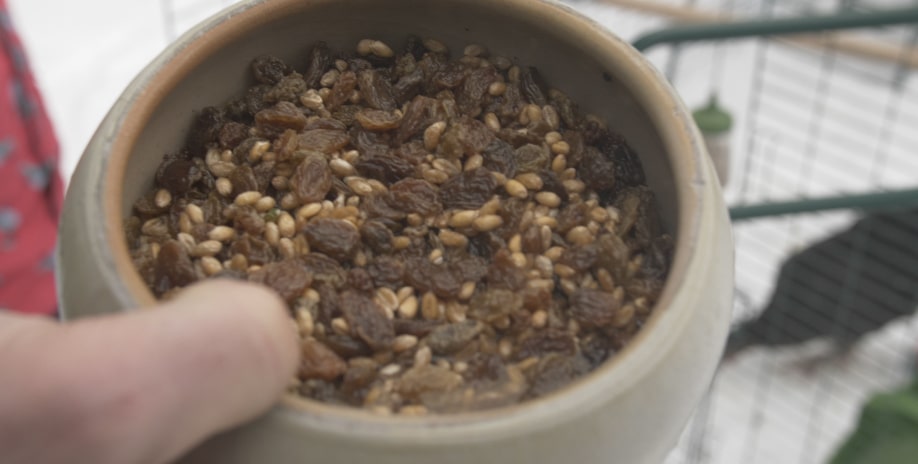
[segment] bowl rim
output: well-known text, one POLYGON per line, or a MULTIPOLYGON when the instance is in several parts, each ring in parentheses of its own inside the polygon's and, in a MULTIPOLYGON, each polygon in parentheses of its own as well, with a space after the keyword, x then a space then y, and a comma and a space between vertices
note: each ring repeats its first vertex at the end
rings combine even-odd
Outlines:
MULTIPOLYGON (((673 174, 678 198, 675 255, 665 287, 647 324, 618 355, 587 375, 549 395, 510 406, 481 411, 421 417, 383 416, 357 408, 334 406, 285 394, 270 414, 296 425, 329 434, 358 435, 368 440, 414 443, 422 436, 429 442, 464 442, 492 434, 521 433, 579 416, 596 407, 590 400, 597 394, 608 400, 628 390, 649 373, 674 344, 672 332, 681 332, 691 315, 691 308, 673 306, 677 295, 683 292, 685 277, 693 269, 702 269, 704 258, 697 251, 703 215, 716 205, 703 203, 704 190, 713 188, 710 172, 703 168, 705 150, 689 112, 665 78, 634 48, 591 19, 555 0, 448 0, 484 9, 503 8, 542 20, 571 34, 571 40, 594 45, 592 53, 599 63, 626 64, 613 71, 642 106, 660 134, 673 174), (629 82, 642 82, 640 87, 630 86, 629 82), (670 332, 664 333, 661 326, 669 326, 670 332)), ((220 43, 234 41, 282 16, 315 6, 342 0, 249 0, 223 10, 184 34, 145 68, 118 99, 125 106, 109 114, 104 122, 106 138, 102 183, 96 190, 104 218, 103 233, 93 239, 106 242, 98 248, 111 254, 107 259, 120 279, 113 290, 123 302, 146 307, 156 302, 132 265, 121 223, 123 179, 131 151, 162 97, 172 91, 182 79, 220 48, 220 43)))

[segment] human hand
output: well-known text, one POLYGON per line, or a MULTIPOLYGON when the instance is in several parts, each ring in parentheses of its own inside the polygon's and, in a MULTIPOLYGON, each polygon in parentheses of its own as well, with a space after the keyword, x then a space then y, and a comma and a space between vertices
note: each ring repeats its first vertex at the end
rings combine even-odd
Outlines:
POLYGON ((4 463, 162 463, 174 460, 207 437, 253 418, 268 409, 282 393, 297 367, 298 345, 283 304, 274 293, 251 284, 225 281, 210 281, 189 288, 178 297, 155 308, 61 324, 42 318, 0 312, 0 455, 4 463))

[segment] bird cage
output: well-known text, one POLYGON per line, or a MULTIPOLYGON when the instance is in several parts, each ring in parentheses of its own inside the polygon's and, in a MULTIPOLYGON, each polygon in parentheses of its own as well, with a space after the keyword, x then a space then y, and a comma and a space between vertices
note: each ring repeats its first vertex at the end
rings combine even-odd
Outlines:
MULTIPOLYGON (((628 38, 661 68, 695 113, 716 164, 726 158, 724 193, 731 210, 736 244, 736 292, 733 333, 724 359, 709 392, 666 463, 828 463, 845 441, 853 442, 831 462, 918 462, 918 453, 905 460, 850 461, 853 451, 880 441, 863 439, 862 430, 878 408, 901 404, 888 399, 918 393, 886 393, 908 385, 913 377, 918 341, 918 326, 913 315, 918 304, 918 117, 918 82, 913 78, 918 67, 918 7, 906 1, 659 0, 600 0, 571 2, 574 7, 628 38)), ((883 430, 883 436, 894 436, 902 424, 883 430)))

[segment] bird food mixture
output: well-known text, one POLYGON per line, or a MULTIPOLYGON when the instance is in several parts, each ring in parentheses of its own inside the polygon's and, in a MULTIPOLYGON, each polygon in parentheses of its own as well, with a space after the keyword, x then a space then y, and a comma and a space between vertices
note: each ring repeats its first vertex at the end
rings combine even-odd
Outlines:
POLYGON ((251 62, 253 86, 228 104, 199 110, 182 150, 167 155, 155 175, 155 187, 137 201, 125 228, 134 263, 151 290, 162 299, 203 278, 226 277, 261 283, 275 290, 287 303, 302 341, 302 362, 291 392, 320 401, 406 415, 468 411, 502 406, 545 395, 590 372, 621 349, 642 328, 663 286, 671 255, 671 237, 661 232, 652 194, 646 186, 639 158, 620 136, 595 117, 582 114, 563 92, 548 87, 535 69, 521 66, 478 45, 468 45, 456 59, 440 41, 410 38, 400 53, 378 40, 360 40, 354 53, 340 53, 319 42, 297 64, 262 55, 251 62))

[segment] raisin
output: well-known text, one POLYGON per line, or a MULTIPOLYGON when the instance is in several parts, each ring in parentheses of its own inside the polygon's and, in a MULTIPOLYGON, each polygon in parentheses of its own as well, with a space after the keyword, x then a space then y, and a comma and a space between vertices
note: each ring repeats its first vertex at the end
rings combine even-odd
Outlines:
POLYGON ((349 132, 350 143, 359 151, 362 157, 371 158, 376 156, 388 154, 390 150, 385 134, 366 130, 356 124, 349 132))
POLYGON ((276 163, 273 161, 263 161, 255 166, 253 169, 253 176, 256 182, 257 190, 263 192, 267 192, 272 180, 276 173, 276 163))
POLYGON ((362 340, 372 349, 376 351, 390 350, 394 338, 394 330, 392 322, 381 308, 371 299, 352 291, 346 291, 340 294, 340 307, 353 333, 362 340))
POLYGON ((358 123, 367 130, 376 131, 385 131, 394 129, 398 127, 402 119, 402 115, 396 112, 370 109, 363 109, 356 114, 355 118, 358 123))
POLYGON ((420 292, 432 291, 438 296, 444 298, 452 298, 456 297, 461 289, 463 282, 460 275, 453 269, 446 265, 437 265, 424 258, 416 258, 405 264, 406 268, 405 279, 408 284, 413 286, 420 292))
POLYGON ((402 211, 392 206, 394 202, 390 193, 377 195, 373 195, 366 198, 361 202, 361 209, 365 212, 368 219, 374 219, 382 223, 395 233, 401 231, 402 225, 399 221, 405 218, 406 214, 402 211))
POLYGON ((462 377, 458 374, 453 372, 447 368, 433 365, 428 365, 424 366, 416 366, 406 371, 399 380, 396 389, 404 398, 418 400, 423 394, 433 392, 440 393, 449 392, 459 387, 463 382, 462 377))
POLYGON ((289 181, 290 189, 296 196, 300 202, 307 203, 322 201, 331 189, 333 176, 324 157, 318 156, 307 156, 297 167, 294 174, 289 181))
POLYGON ((349 142, 349 138, 346 132, 338 130, 324 129, 313 129, 300 134, 298 138, 298 147, 304 149, 329 154, 336 152, 346 147, 349 142))
POLYGON ((220 109, 213 107, 206 107, 198 113, 195 117, 185 142, 185 149, 194 156, 204 156, 209 145, 217 140, 220 130, 226 122, 225 112, 220 109))
POLYGON ((580 202, 574 203, 573 202, 562 208, 557 218, 558 226, 556 231, 565 234, 571 229, 577 226, 588 224, 590 209, 585 203, 580 202))
POLYGON ((551 171, 546 170, 539 173, 539 175, 543 183, 543 191, 546 191, 554 193, 559 196, 562 202, 567 202, 569 198, 568 192, 561 181, 555 173, 551 171))
POLYGON ((616 181, 620 182, 622 187, 633 187, 645 184, 644 171, 639 158, 635 152, 628 146, 623 137, 608 130, 602 130, 593 142, 597 149, 604 154, 606 158, 611 159, 614 167, 616 181))
POLYGON ((355 167, 359 173, 368 178, 376 179, 382 182, 389 184, 399 181, 413 174, 415 170, 411 164, 404 160, 388 154, 380 154, 370 157, 362 158, 356 163, 355 167))
POLYGON ((371 384, 376 380, 379 367, 378 363, 368 358, 356 358, 349 361, 350 365, 345 373, 341 383, 341 392, 345 395, 351 397, 350 402, 357 407, 363 403, 360 392, 371 384))
POLYGON ((609 357, 611 343, 607 336, 597 332, 581 338, 580 345, 583 356, 589 361, 591 365, 595 367, 601 364, 609 357))
POLYGON ((515 177, 517 173, 516 154, 512 146, 503 140, 496 138, 481 152, 483 159, 483 166, 489 170, 503 174, 506 178, 511 178, 515 177))
POLYGON ((396 156, 414 165, 418 165, 425 161, 427 153, 422 141, 418 140, 414 140, 400 145, 400 146, 389 152, 394 156, 396 156))
POLYGON ((469 239, 469 253, 474 256, 490 260, 494 254, 506 246, 506 242, 494 233, 479 234, 469 239))
POLYGON ((265 98, 267 102, 277 102, 298 103, 300 95, 306 92, 309 88, 301 75, 295 72, 283 77, 270 91, 266 93, 265 98))
POLYGON ((541 145, 527 144, 520 147, 515 150, 515 156, 517 169, 519 173, 539 172, 547 170, 551 162, 550 154, 547 148, 541 145))
POLYGON ((249 128, 247 125, 234 121, 230 121, 223 125, 218 134, 217 139, 220 146, 225 149, 233 149, 249 136, 249 128))
POLYGON ((316 252, 311 252, 300 258, 302 266, 311 274, 314 281, 321 282, 336 287, 340 286, 344 281, 345 277, 345 273, 338 262, 324 254, 316 252))
POLYGON ((182 244, 175 240, 169 240, 162 245, 159 253, 157 256, 154 269, 156 282, 156 290, 161 294, 173 288, 185 286, 192 283, 198 278, 192 261, 182 244))
POLYGON ((606 233, 599 236, 595 242, 599 248, 599 252, 597 255, 597 266, 610 272, 616 281, 620 281, 625 278, 627 265, 630 259, 631 252, 629 248, 617 234, 606 233))
POLYGON ((512 290, 518 290, 525 286, 527 280, 523 270, 517 268, 513 261, 510 257, 510 253, 505 249, 501 249, 494 254, 487 276, 488 280, 488 284, 490 288, 496 288, 512 290))
POLYGON ((520 292, 523 300, 523 306, 528 310, 533 312, 538 310, 547 308, 551 302, 551 292, 547 289, 543 287, 527 287, 520 292))
POLYGON ((258 271, 252 275, 251 280, 268 286, 278 293, 288 304, 292 304, 301 296, 303 292, 312 282, 312 277, 305 269, 299 261, 294 259, 287 259, 282 261, 266 264, 258 271))
POLYGON ((328 381, 334 380, 344 374, 347 369, 347 364, 332 350, 320 342, 314 339, 306 339, 301 344, 301 358, 298 376, 301 380, 316 379, 322 379, 328 381))
POLYGON ((518 293, 508 290, 502 289, 490 288, 484 291, 479 292, 471 299, 469 307, 469 315, 475 319, 488 322, 493 322, 518 310, 522 307, 522 298, 518 293))
POLYGON ((393 238, 392 232, 384 225, 380 221, 370 220, 363 223, 360 229, 360 234, 364 243, 373 251, 378 254, 386 254, 391 253, 392 249, 391 243, 393 238))
MULTIPOLYGON (((340 299, 339 294, 333 285, 329 283, 323 282, 314 276, 314 280, 317 282, 314 286, 315 290, 319 293, 320 298, 318 308, 318 312, 319 320, 327 324, 341 313, 340 308, 340 299)), ((333 349, 340 354, 345 355, 340 351, 335 347, 333 343, 329 341, 328 345, 333 349)), ((355 354, 346 355, 347 356, 353 356, 357 354, 355 354)), ((329 334, 326 338, 330 338, 329 334)), ((357 348, 361 348, 359 345, 357 348)))
POLYGON ((502 203, 501 208, 498 212, 504 222, 499 231, 502 236, 506 238, 511 237, 518 232, 522 217, 530 203, 529 201, 518 198, 511 198, 506 200, 502 203))
POLYGON ((263 234, 266 224, 261 214, 257 212, 254 208, 250 206, 244 207, 237 207, 233 219, 234 228, 238 230, 243 231, 253 236, 259 236, 263 234))
POLYGON ((390 187, 390 191, 394 200, 396 205, 401 209, 409 213, 415 213, 425 216, 433 215, 439 212, 440 206, 438 199, 438 192, 436 188, 425 180, 413 178, 407 178, 397 182, 390 187))
POLYGON ((450 266, 457 275, 465 282, 477 282, 487 275, 488 269, 488 261, 482 258, 475 256, 465 256, 451 263, 450 266))
POLYGON ((449 89, 457 87, 462 84, 466 77, 466 70, 462 64, 455 62, 449 62, 436 73, 432 79, 432 83, 439 89, 449 89))
POLYGON ((248 137, 238 144, 232 151, 233 157, 232 161, 238 165, 248 164, 250 153, 255 144, 266 139, 259 137, 248 137))
POLYGON ((662 280, 654 279, 631 279, 625 284, 624 288, 629 297, 634 298, 639 298, 643 297, 651 300, 655 298, 655 295, 659 295, 662 291, 664 282, 662 280))
POLYGON ((347 271, 347 283, 351 288, 364 293, 369 293, 373 291, 375 287, 372 279, 367 271, 362 268, 353 268, 347 271))
POLYGON ((397 133, 396 140, 401 143, 424 131, 429 125, 445 117, 438 112, 441 106, 437 100, 420 94, 409 103, 397 133))
MULTIPOLYGON (((325 129, 343 131, 347 131, 349 125, 340 120, 331 118, 320 117, 318 118, 310 118, 307 122, 303 129, 305 131, 316 129, 325 129)), ((352 107, 356 109, 360 107, 352 107)))
POLYGON ((436 328, 442 325, 442 322, 424 320, 422 319, 394 319, 393 321, 395 333, 400 335, 405 334, 413 335, 417 337, 425 337, 436 328))
POLYGON ((475 352, 467 362, 468 368, 464 374, 465 378, 470 381, 496 381, 500 380, 506 376, 506 367, 502 358, 497 353, 491 353, 475 352))
POLYGON ((544 140, 543 136, 527 130, 518 130, 507 128, 503 128, 498 132, 499 137, 504 140, 515 148, 518 148, 528 144, 541 145, 544 140))
POLYGON ((361 107, 357 105, 349 105, 345 104, 339 106, 331 112, 332 117, 347 126, 353 125, 356 120, 356 114, 360 111, 361 107))
POLYGON ((540 254, 545 251, 542 240, 540 228, 537 226, 531 226, 522 233, 521 240, 522 249, 524 253, 535 254, 540 254))
POLYGON ((471 320, 467 320, 453 324, 445 324, 433 329, 425 339, 427 344, 436 355, 446 355, 459 351, 480 334, 483 328, 480 322, 471 320))
POLYGON ((423 87, 423 73, 419 68, 415 68, 414 70, 406 74, 402 75, 394 85, 392 90, 395 98, 399 106, 407 102, 416 97, 423 87))
POLYGON ((303 79, 309 88, 318 88, 320 80, 324 73, 328 70, 332 63, 332 55, 327 43, 323 41, 318 41, 312 48, 307 59, 307 68, 305 73, 303 79))
POLYGON ((143 218, 150 218, 164 213, 168 211, 168 207, 160 207, 156 205, 155 200, 156 191, 150 191, 135 202, 133 206, 133 210, 135 213, 143 218))
POLYGON ((395 110, 397 106, 393 93, 392 85, 387 78, 373 69, 359 71, 357 82, 363 99, 369 106, 378 110, 383 110, 389 112, 395 110))
POLYGON ((156 183, 174 195, 181 195, 187 192, 199 181, 203 178, 203 173, 194 162, 175 156, 170 156, 165 160, 156 173, 156 183))
POLYGON ((449 125, 447 129, 441 136, 440 142, 438 146, 438 153, 445 157, 451 158, 455 158, 463 156, 471 156, 480 152, 489 146, 494 138, 494 134, 485 124, 478 120, 463 116, 463 117, 449 125))
POLYGON ((233 187, 233 194, 237 195, 244 192, 251 191, 260 191, 259 186, 254 174, 253 169, 248 165, 242 165, 233 170, 227 178, 230 180, 233 187))
POLYGON ((615 164, 597 149, 593 147, 586 147, 578 170, 578 174, 580 178, 589 189, 600 191, 611 189, 616 183, 615 164))
POLYGON ((380 287, 387 287, 393 289, 397 289, 403 285, 403 278, 405 270, 405 264, 400 260, 390 256, 379 256, 367 265, 368 272, 373 280, 375 286, 380 287))
POLYGON ((284 61, 277 57, 269 55, 262 55, 254 59, 251 64, 254 77, 259 83, 272 85, 278 83, 286 75, 293 71, 284 61))
POLYGON ((595 243, 575 246, 568 247, 561 256, 560 263, 566 265, 579 272, 585 271, 591 268, 598 260, 600 253, 600 247, 595 243))
POLYGON ((309 222, 303 229, 303 233, 307 239, 311 248, 327 255, 332 258, 340 260, 348 260, 356 250, 360 241, 360 236, 356 227, 350 222, 344 220, 328 218, 318 218, 309 222))
POLYGON ((470 72, 460 88, 457 98, 457 103, 460 111, 465 114, 474 117, 478 116, 481 112, 481 105, 483 97, 491 84, 497 80, 497 73, 495 69, 489 66, 489 67, 478 68, 470 72))
POLYGON ((249 89, 244 97, 244 103, 248 116, 253 117, 260 111, 269 106, 268 102, 266 100, 266 95, 271 91, 272 87, 268 85, 258 85, 249 89))
POLYGON ((496 179, 487 169, 478 168, 470 171, 465 171, 451 178, 442 184, 440 188, 440 199, 444 208, 467 209, 478 209, 493 196, 498 186, 496 179))
POLYGON ((668 235, 662 235, 653 239, 646 254, 642 264, 642 275, 654 279, 662 280, 666 277, 670 264, 670 258, 673 253, 673 249, 674 245, 672 237, 668 235))
MULTIPOLYGON (((549 91, 549 98, 551 103, 557 110, 562 122, 569 127, 577 127, 577 116, 576 118, 577 109, 571 100, 563 93, 559 91, 549 91)), ((567 134, 563 137, 568 140, 567 134)))
POLYGON ((425 55, 426 49, 423 44, 421 38, 416 35, 411 34, 406 38, 406 43, 404 48, 404 52, 411 55, 414 59, 419 60, 425 55))
POLYGON ((274 260, 274 252, 272 247, 268 243, 261 239, 246 235, 240 239, 237 239, 231 246, 231 250, 232 254, 241 254, 246 257, 249 264, 258 265, 264 265, 274 260))
POLYGON ((616 313, 621 305, 621 301, 615 298, 612 294, 597 290, 589 289, 581 289, 570 296, 571 314, 576 320, 589 326, 602 327, 609 326, 613 321, 616 313))
POLYGON ((515 359, 519 360, 523 360, 530 357, 541 357, 549 353, 554 352, 569 355, 576 353, 576 342, 573 336, 565 330, 553 329, 550 328, 545 330, 534 332, 518 341, 515 354, 515 359))
POLYGON ((518 83, 509 82, 502 98, 502 105, 497 113, 503 126, 507 126, 517 122, 518 116, 526 103, 523 100, 522 94, 518 83))
POLYGON ((554 355, 554 354, 541 359, 535 368, 535 373, 532 380, 529 394, 535 397, 543 396, 552 392, 570 383, 577 378, 588 372, 590 368, 590 363, 584 357, 576 355, 574 356, 554 355))
POLYGON ((577 168, 581 162, 585 148, 583 136, 579 131, 571 130, 567 130, 562 133, 563 140, 567 142, 569 146, 569 151, 566 156, 567 160, 567 166, 577 168))
POLYGON ((306 116, 292 103, 283 101, 271 107, 260 111, 255 116, 255 125, 261 133, 265 134, 271 137, 275 137, 281 134, 288 129, 299 131, 306 125, 306 116))
POLYGON ((357 77, 354 72, 350 71, 341 74, 332 88, 328 97, 324 99, 324 105, 329 111, 333 111, 350 99, 352 92, 357 88, 357 77))
POLYGON ((545 96, 547 85, 535 67, 528 67, 526 68, 521 68, 520 79, 520 87, 525 98, 531 103, 541 106, 545 106, 547 102, 545 96))

